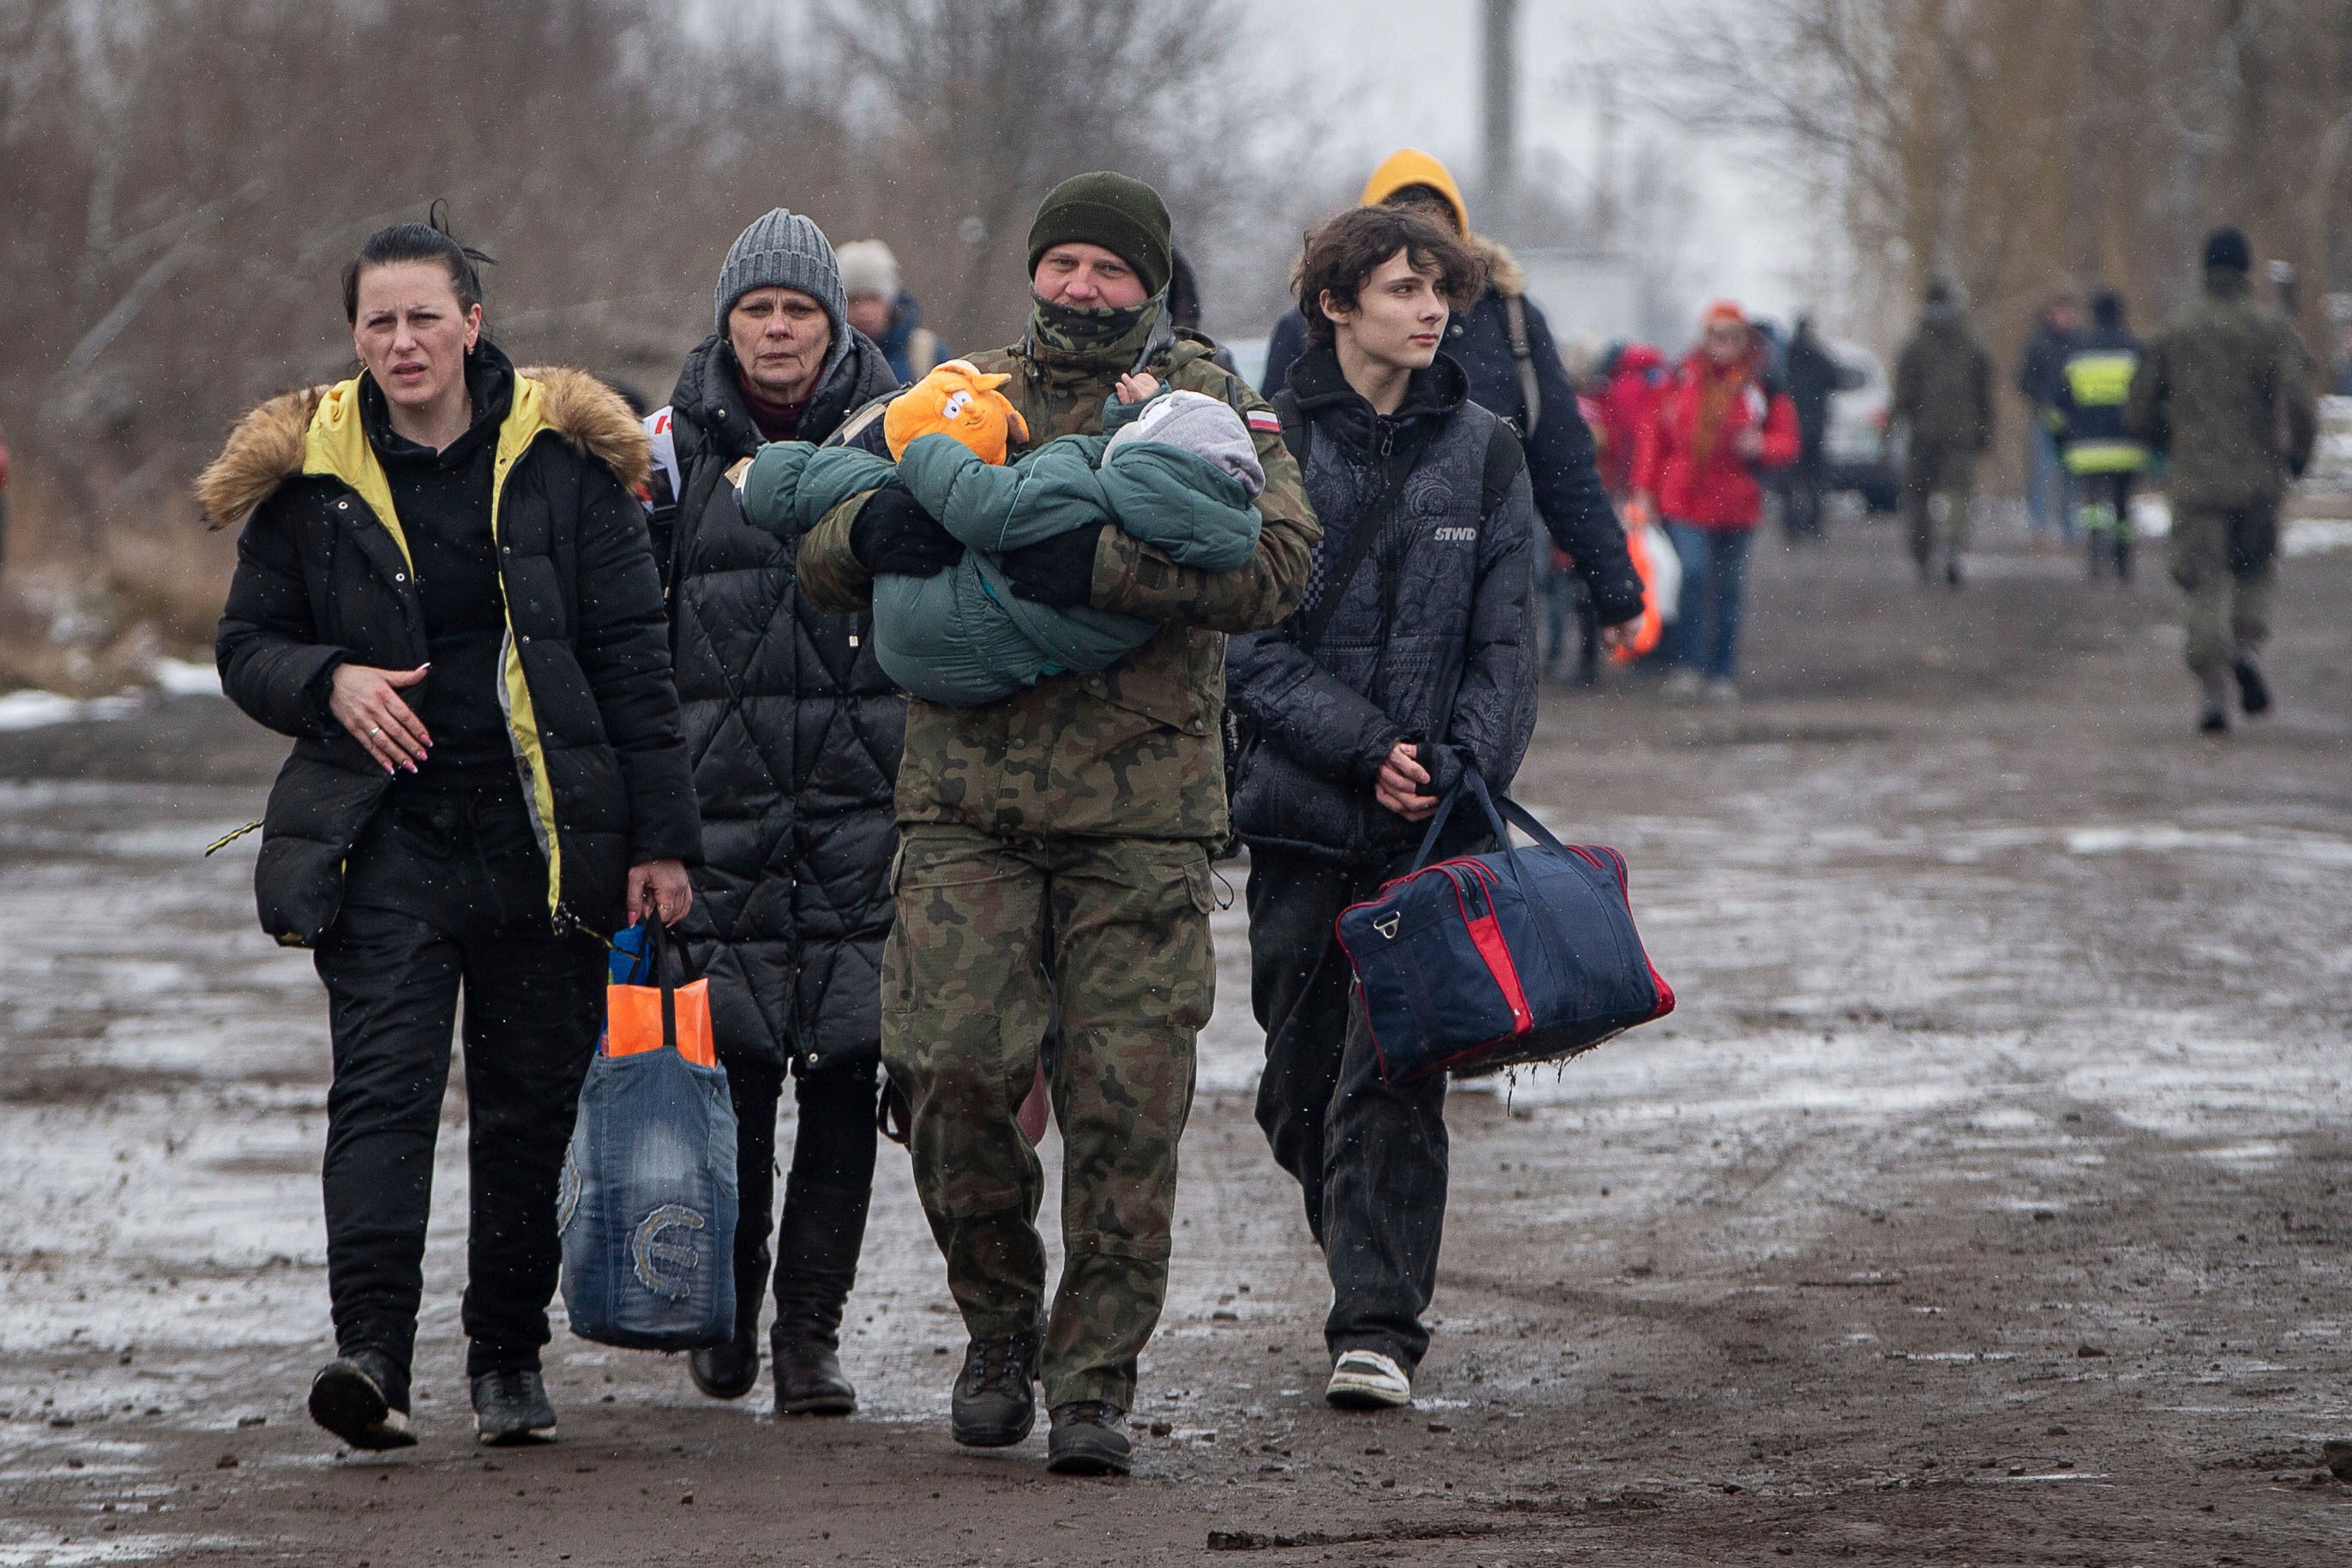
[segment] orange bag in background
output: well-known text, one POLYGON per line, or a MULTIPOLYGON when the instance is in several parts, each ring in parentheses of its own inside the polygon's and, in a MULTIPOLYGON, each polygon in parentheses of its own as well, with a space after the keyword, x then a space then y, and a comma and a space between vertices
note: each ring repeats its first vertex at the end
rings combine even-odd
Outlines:
POLYGON ((1644 589, 1643 611, 1633 623, 1631 640, 1612 652, 1612 661, 1627 664, 1655 651, 1679 593, 1679 559, 1674 557, 1670 540, 1643 510, 1629 506, 1626 510, 1625 533, 1628 553, 1644 589))

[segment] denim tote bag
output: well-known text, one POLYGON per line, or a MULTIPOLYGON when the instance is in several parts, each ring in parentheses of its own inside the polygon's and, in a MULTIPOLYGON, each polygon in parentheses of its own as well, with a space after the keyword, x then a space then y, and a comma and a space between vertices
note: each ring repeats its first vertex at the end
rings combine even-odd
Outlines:
POLYGON ((715 1063, 706 979, 678 984, 683 959, 656 919, 650 917, 614 940, 606 1032, 586 1076, 558 1195, 563 1291, 572 1333, 592 1341, 631 1348, 681 1350, 719 1344, 732 1337, 737 1308, 731 1253, 738 1214, 737 1129, 725 1071, 715 1063))

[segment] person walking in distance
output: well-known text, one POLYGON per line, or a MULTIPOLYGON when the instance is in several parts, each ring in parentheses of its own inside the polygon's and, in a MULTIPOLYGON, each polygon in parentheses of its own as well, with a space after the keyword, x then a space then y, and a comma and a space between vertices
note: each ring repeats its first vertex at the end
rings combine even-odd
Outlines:
POLYGON ((1949 281, 1937 277, 1926 285, 1919 324, 1898 355, 1890 414, 1907 431, 1905 499, 1909 550, 1923 585, 1940 578, 1954 590, 1964 583, 1963 559, 1969 544, 1976 463, 1992 441, 1991 362, 1970 331, 1957 290, 1949 281))
POLYGON ((768 441, 824 439, 856 409, 898 384, 881 350, 853 324, 832 246, 810 218, 777 208, 751 223, 728 251, 714 289, 714 330, 688 355, 668 404, 647 418, 657 465, 651 517, 668 594, 679 694, 706 842, 694 912, 680 928, 690 969, 709 981, 715 1044, 738 1118, 739 1221, 732 1249, 739 1312, 732 1340, 689 1356, 693 1383, 712 1398, 740 1398, 757 1384, 758 1333, 772 1261, 776 1314, 770 1334, 777 1415, 845 1415, 856 1396, 838 1360, 838 1330, 861 1250, 876 1157, 879 1029, 877 976, 892 909, 887 873, 897 844, 892 801, 905 703, 875 661, 866 617, 820 612, 798 591, 791 546, 746 522, 731 472, 768 441), (789 1070, 798 1115, 772 1255, 779 1103, 789 1070))
POLYGON ((2169 458, 2168 489, 2174 517, 2168 547, 2172 576, 2187 598, 2187 663, 2199 685, 2200 731, 2219 734, 2230 728, 2230 688, 2233 675, 2242 713, 2254 716, 2269 711, 2273 698, 2259 660, 2270 630, 2270 598, 2275 573, 2280 506, 2287 483, 2308 465, 2316 435, 2313 366, 2305 345, 2284 316, 2252 297, 2250 246, 2239 229, 2223 227, 2209 236, 2204 252, 2203 294, 2149 344, 2132 382, 2126 423, 2133 434, 2169 458))
MULTIPOLYGON (((1222 748, 1225 634, 1273 626, 1297 604, 1318 531, 1272 410, 1211 359, 1214 345, 1169 321, 1171 221, 1153 189, 1120 173, 1094 172, 1058 184, 1038 208, 1027 238, 1031 303, 1022 340, 970 360, 1011 402, 1026 428, 1009 457, 1064 434, 1099 434, 1105 404, 1133 372, 1224 401, 1244 418, 1264 475, 1255 554, 1227 573, 1186 568, 1117 528, 1093 523, 1004 553, 999 563, 1014 596, 1057 608, 1118 612, 1160 623, 1150 640, 1103 672, 1050 674, 1005 698, 968 708, 910 701, 898 798, 897 915, 882 965, 882 1056, 908 1104, 914 1178, 971 1338, 950 1403, 953 1437, 975 1448, 1013 1445, 1032 1430, 1040 1373, 1050 1416, 1048 1468, 1070 1473, 1126 1472, 1133 1463, 1124 1419, 1135 1398, 1137 1357, 1158 1322, 1169 1273, 1178 1143, 1191 1106, 1195 1040, 1213 1000, 1209 853, 1229 835, 1222 748), (1059 1019, 1050 1095, 1064 1143, 1064 1270, 1049 1315, 1045 1315, 1045 1255, 1034 1221, 1043 1196, 1043 1170, 1015 1116, 1034 1081, 1049 1012, 1059 1019)), ((797 566, 803 591, 817 607, 847 613, 869 604, 876 574, 932 575, 960 559, 963 546, 896 483, 841 503, 802 538, 797 566)), ((836 436, 887 456, 878 409, 836 436)))
POLYGON ((1784 379, 1799 426, 1799 453, 1789 476, 1784 528, 1790 539, 1818 539, 1822 534, 1822 517, 1826 471, 1826 444, 1832 399, 1837 392, 1861 386, 1864 378, 1859 369, 1843 363, 1820 341, 1810 315, 1800 315, 1786 350, 1784 379))
POLYGON ((2030 444, 2026 497, 2030 527, 2035 539, 2072 540, 2074 526, 2066 494, 2065 475, 2053 413, 2062 390, 2064 357, 2080 324, 2077 298, 2071 289, 2057 289, 2050 295, 2021 353, 2016 382, 2026 404, 2030 444))
MULTIPOLYGON (((1299 608, 1276 628, 1235 640, 1229 661, 1232 698, 1245 737, 1234 807, 1236 833, 1248 844, 1253 1010, 1267 1039, 1256 1113, 1278 1163, 1297 1179, 1334 1290, 1324 1333, 1333 1367, 1326 1397, 1348 1409, 1403 1405, 1431 1338, 1422 1318, 1433 1298, 1447 1192, 1444 1075, 1390 1085, 1351 994, 1349 967, 1332 934, 1337 915, 1408 867, 1428 816, 1469 768, 1498 791, 1508 786, 1533 732, 1539 660, 1531 606, 1538 539, 1524 455, 1508 424, 1468 399, 1465 372, 1440 350, 1449 308, 1479 287, 1479 262, 1445 226, 1407 210, 1365 206, 1334 219, 1308 237, 1297 284, 1308 341, 1276 404, 1302 455, 1307 494, 1326 528, 1299 608)), ((1469 852, 1488 830, 1450 823, 1444 854, 1469 852)))
POLYGON ((2074 487, 2077 518, 2087 547, 2087 570, 2094 581, 2110 568, 2118 582, 2130 579, 2132 543, 2131 496, 2136 479, 2147 465, 2147 446, 2130 434, 2126 416, 2129 391, 2142 356, 2141 341, 2126 327, 2123 300, 2113 290, 2100 290, 2092 298, 2093 325, 2074 340, 2062 369, 2062 382, 2053 412, 2059 422, 2063 460, 2074 487))
POLYGON ((1759 348, 1744 312, 1734 302, 1718 301, 1705 311, 1700 343, 1684 359, 1653 417, 1641 430, 1633 507, 1662 520, 1682 568, 1680 612, 1662 645, 1662 659, 1674 669, 1667 689, 1679 697, 1705 695, 1716 703, 1738 702, 1737 674, 1748 556, 1764 502, 1757 469, 1787 465, 1798 455, 1799 434, 1793 407, 1785 392, 1764 378, 1759 348))
POLYGON ((540 1371, 560 1261, 558 1181, 604 1012, 605 934, 647 915, 673 924, 688 914, 699 838, 655 565, 635 488, 647 475, 647 443, 622 399, 583 371, 517 369, 485 334, 477 259, 438 227, 407 223, 371 235, 342 274, 343 302, 361 370, 351 381, 280 395, 247 414, 197 486, 212 524, 245 523, 215 648, 224 692, 248 715, 295 741, 270 796, 254 883, 263 926, 283 944, 311 946, 328 997, 333 1055, 322 1177, 336 1355, 310 1385, 310 1416, 352 1448, 411 1446, 410 1382, 437 1129, 461 994, 470 1176, 467 1279, 461 1312, 478 1438, 494 1445, 553 1437, 557 1420, 540 1371))
POLYGON ((849 323, 881 350, 899 384, 915 382, 953 354, 938 334, 923 325, 919 301, 902 286, 898 260, 890 247, 879 238, 847 242, 838 248, 837 261, 849 323))

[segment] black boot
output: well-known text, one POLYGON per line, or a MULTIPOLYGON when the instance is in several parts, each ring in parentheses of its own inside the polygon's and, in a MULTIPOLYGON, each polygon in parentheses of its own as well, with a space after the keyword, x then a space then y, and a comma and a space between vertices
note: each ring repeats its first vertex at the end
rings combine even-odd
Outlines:
POLYGON ((805 1184, 796 1176, 788 1176, 776 1254, 775 1288, 778 1314, 771 1333, 775 1387, 777 1415, 848 1415, 856 1408, 856 1389, 843 1373, 838 1357, 838 1333, 846 1299, 853 1286, 866 1223, 870 1192, 805 1184))
POLYGON ((406 1371, 383 1352, 362 1347, 329 1364, 316 1375, 309 1396, 309 1411, 316 1423, 357 1449, 382 1450, 414 1446, 417 1440, 409 1416, 406 1371))
POLYGON ((736 1283, 739 1303, 733 1339, 725 1343, 694 1351, 689 1357, 689 1374, 697 1388, 709 1397, 730 1400, 742 1397, 756 1385, 760 1364, 758 1328, 768 1281, 770 1255, 764 1241, 752 1257, 736 1260, 736 1283))

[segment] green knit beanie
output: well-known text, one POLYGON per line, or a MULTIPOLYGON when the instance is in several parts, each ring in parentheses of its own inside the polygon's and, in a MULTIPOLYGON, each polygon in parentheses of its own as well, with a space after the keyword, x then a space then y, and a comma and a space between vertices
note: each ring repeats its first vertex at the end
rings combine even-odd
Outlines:
POLYGON ((1039 207, 1029 235, 1028 268, 1033 278, 1042 255, 1055 245, 1087 242, 1111 251, 1137 271, 1150 295, 1157 296, 1168 284, 1171 270, 1171 219, 1159 193, 1145 183, 1117 172, 1098 172, 1077 175, 1054 187, 1039 207))

